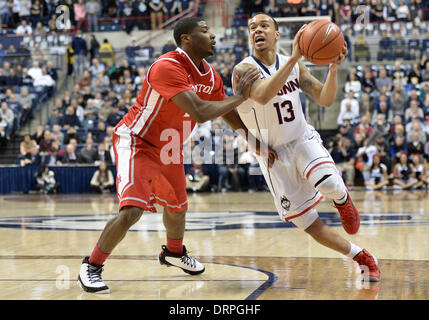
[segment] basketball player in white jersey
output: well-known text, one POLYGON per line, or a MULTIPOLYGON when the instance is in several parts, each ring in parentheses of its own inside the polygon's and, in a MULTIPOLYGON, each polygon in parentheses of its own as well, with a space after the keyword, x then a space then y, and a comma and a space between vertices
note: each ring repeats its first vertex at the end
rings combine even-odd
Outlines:
POLYGON ((351 198, 330 154, 323 146, 320 136, 315 129, 306 122, 299 97, 299 88, 322 106, 328 107, 334 102, 337 89, 337 71, 347 53, 346 44, 337 62, 330 64, 325 83, 320 82, 310 74, 307 68, 300 61, 301 55, 298 45, 300 36, 305 28, 304 25, 298 32, 294 40, 292 53, 289 57, 277 53, 277 42, 280 36, 277 23, 272 17, 266 14, 257 14, 249 20, 248 26, 250 41, 255 53, 241 61, 234 69, 234 73, 239 76, 248 69, 256 66, 260 71, 260 79, 253 83, 249 99, 237 108, 240 117, 248 129, 277 152, 278 159, 270 169, 265 159, 258 157, 261 168, 274 199, 277 210, 282 220, 293 222, 296 226, 304 230, 318 242, 355 260, 365 273, 363 280, 380 281, 380 271, 377 265, 377 260, 367 251, 346 240, 333 229, 322 222, 315 208, 324 196, 330 199, 339 212, 344 229, 350 234, 356 233, 360 225, 359 213, 353 204, 351 198))

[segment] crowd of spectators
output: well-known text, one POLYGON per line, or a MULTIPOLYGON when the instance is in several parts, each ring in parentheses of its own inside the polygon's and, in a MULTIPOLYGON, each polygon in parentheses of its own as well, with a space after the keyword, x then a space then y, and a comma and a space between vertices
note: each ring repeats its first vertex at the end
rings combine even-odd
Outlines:
POLYGON ((63 1, 51 0, 0 0, 0 25, 7 26, 8 32, 23 35, 63 32, 63 28, 68 30, 77 28, 83 31, 95 32, 100 31, 115 31, 122 30, 130 33, 135 26, 140 30, 159 29, 163 22, 171 17, 180 13, 185 10, 193 8, 194 1, 190 0, 122 0, 118 1, 84 0, 67 0, 63 1), (69 20, 59 31, 58 22, 59 15, 67 15, 69 20), (115 25, 119 28, 111 28, 115 25))
POLYGON ((328 148, 349 186, 364 185, 372 189, 379 189, 388 186, 406 189, 425 186, 428 180, 429 168, 428 164, 429 154, 429 62, 427 54, 422 54, 419 62, 411 65, 405 65, 397 63, 393 65, 372 65, 364 67, 358 66, 353 67, 347 77, 344 95, 337 120, 338 126, 338 133, 327 142, 328 148))
MULTIPOLYGON (((348 185, 353 186, 357 185, 378 186, 385 170, 389 184, 405 187, 398 182, 401 152, 407 152, 411 177, 419 175, 420 179, 427 179, 425 155, 429 155, 429 144, 427 140, 429 129, 429 66, 427 55, 423 50, 418 63, 407 65, 398 63, 376 64, 364 67, 356 65, 347 76, 344 95, 338 118, 338 132, 336 136, 326 140, 327 147, 332 154, 348 185), (414 173, 414 168, 421 168, 421 175, 414 173), (375 180, 374 175, 378 169, 379 177, 375 180), (378 156, 380 161, 373 161, 378 156)), ((79 32, 69 46, 69 74, 75 72, 78 76, 75 87, 56 99, 54 108, 46 124, 39 126, 34 136, 25 136, 17 161, 22 166, 33 164, 39 165, 72 164, 112 165, 115 161, 111 143, 112 130, 136 99, 148 67, 159 55, 176 48, 172 40, 157 50, 148 42, 139 46, 134 38, 125 50, 126 56, 119 63, 115 63, 114 50, 106 38, 101 46, 93 35, 87 42, 79 32)), ((192 161, 186 168, 188 186, 191 191, 218 190, 266 190, 267 188, 255 157, 247 150, 245 142, 228 127, 221 117, 198 126, 190 140, 191 147, 184 149, 192 152, 199 145, 204 145, 204 141, 211 141, 212 150, 208 154, 191 157, 192 161), (232 150, 235 159, 232 164, 216 161, 215 157, 225 156, 225 150, 232 150), (206 165, 207 161, 217 165, 206 165)), ((232 95, 231 82, 232 69, 237 62, 249 55, 246 27, 237 27, 236 40, 232 43, 225 37, 219 37, 216 55, 208 59, 222 77, 226 94, 232 95)), ((268 6, 262 1, 253 1, 252 11, 259 10, 258 5, 262 3, 262 12, 268 6)), ((331 2, 323 0, 321 4, 331 2)), ((245 8, 246 1, 241 2, 245 8)))
POLYGON ((30 51, 23 42, 18 49, 12 44, 5 50, 0 42, 0 139, 2 145, 11 139, 20 127, 25 124, 34 117, 33 110, 38 103, 52 96, 55 90, 58 77, 58 72, 52 61, 49 61, 37 43, 30 51))
POLYGON ((314 0, 292 1, 270 0, 241 0, 240 5, 236 13, 238 12, 249 16, 257 12, 266 12, 275 17, 319 16, 329 16, 333 22, 340 23, 350 23, 356 21, 362 14, 362 8, 366 6, 369 10, 369 17, 372 22, 394 21, 397 20, 408 22, 416 18, 423 20, 428 20, 429 14, 425 9, 429 8, 429 2, 426 0, 314 0))

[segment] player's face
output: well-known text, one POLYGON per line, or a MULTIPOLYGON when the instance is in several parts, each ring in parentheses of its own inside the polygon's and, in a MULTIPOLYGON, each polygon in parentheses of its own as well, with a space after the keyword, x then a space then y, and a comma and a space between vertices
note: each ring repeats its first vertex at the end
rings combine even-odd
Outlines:
POLYGON ((198 51, 201 55, 205 57, 210 56, 214 54, 216 42, 215 39, 216 36, 210 31, 205 21, 200 21, 198 25, 191 34, 192 38, 192 46, 194 50, 198 51))
POLYGON ((276 31, 274 21, 270 17, 263 14, 255 16, 249 20, 248 26, 251 45, 253 46, 256 51, 262 51, 266 49, 270 49, 274 47, 280 35, 278 31, 276 31))

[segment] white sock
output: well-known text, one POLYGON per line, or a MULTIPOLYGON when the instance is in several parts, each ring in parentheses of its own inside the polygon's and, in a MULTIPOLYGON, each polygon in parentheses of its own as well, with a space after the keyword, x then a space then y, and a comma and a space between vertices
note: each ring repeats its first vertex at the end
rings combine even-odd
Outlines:
POLYGON ((363 249, 357 246, 350 242, 351 248, 350 247, 350 252, 347 254, 346 255, 347 257, 352 258, 353 258, 363 250, 363 249))
POLYGON ((343 205, 347 202, 348 198, 348 195, 346 191, 343 196, 339 199, 334 199, 334 202, 338 205, 343 205))

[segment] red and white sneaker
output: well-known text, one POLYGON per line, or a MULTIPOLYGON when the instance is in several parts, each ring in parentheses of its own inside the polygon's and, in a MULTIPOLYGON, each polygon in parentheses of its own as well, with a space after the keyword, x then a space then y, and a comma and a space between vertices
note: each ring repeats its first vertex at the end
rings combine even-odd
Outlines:
POLYGON ((358 232, 360 225, 360 218, 359 213, 357 209, 354 205, 347 190, 347 200, 345 204, 339 205, 334 202, 334 206, 339 211, 340 217, 343 227, 346 232, 350 234, 354 234, 358 232))
POLYGON ((362 281, 375 282, 377 282, 381 280, 381 274, 380 270, 378 266, 378 262, 376 258, 370 254, 367 250, 364 249, 352 259, 358 263, 361 270, 362 277, 362 281))

